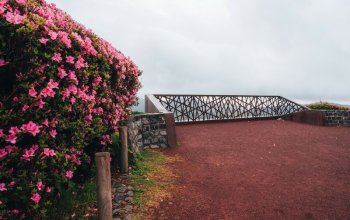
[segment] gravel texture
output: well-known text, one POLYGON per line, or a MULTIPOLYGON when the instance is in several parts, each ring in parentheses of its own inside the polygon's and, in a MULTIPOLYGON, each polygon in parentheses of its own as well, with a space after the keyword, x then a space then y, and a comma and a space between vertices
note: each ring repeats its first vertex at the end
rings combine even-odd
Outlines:
POLYGON ((183 162, 176 163, 173 168, 179 176, 172 198, 164 200, 154 214, 153 219, 237 219, 241 220, 280 219, 329 219, 350 219, 350 129, 343 127, 322 127, 302 124, 280 120, 268 120, 264 121, 196 124, 176 126, 176 130, 180 146, 166 150, 167 154, 173 155, 178 154, 184 158, 183 162))

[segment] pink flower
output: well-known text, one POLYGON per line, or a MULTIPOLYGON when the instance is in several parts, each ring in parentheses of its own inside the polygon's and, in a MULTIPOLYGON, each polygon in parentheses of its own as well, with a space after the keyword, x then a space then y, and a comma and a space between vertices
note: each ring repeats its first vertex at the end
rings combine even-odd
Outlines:
POLYGON ((57 131, 55 130, 50 130, 49 133, 54 139, 57 134, 57 131))
POLYGON ((55 128, 58 123, 58 121, 54 119, 52 119, 50 123, 50 126, 54 128, 55 128))
POLYGON ((23 23, 24 19, 25 19, 25 15, 21 16, 17 10, 16 9, 14 13, 8 12, 7 11, 5 18, 6 16, 6 20, 10 23, 15 24, 19 24, 23 23))
POLYGON ((3 129, 0 129, 0 138, 3 137, 4 133, 3 134, 3 129))
POLYGON ((109 135, 103 135, 102 137, 103 141, 107 143, 112 144, 112 142, 109 135))
POLYGON ((9 146, 5 146, 5 149, 9 154, 17 150, 19 148, 17 146, 13 146, 7 145, 9 146))
POLYGON ((69 63, 74 64, 74 57, 70 56, 67 56, 66 58, 66 62, 69 63))
POLYGON ((76 76, 75 71, 73 71, 69 70, 68 73, 68 78, 74 81, 75 84, 78 84, 78 81, 76 76))
POLYGON ((65 176, 69 179, 71 179, 73 176, 73 172, 69 170, 68 172, 67 170, 65 176))
POLYGON ((6 186, 5 183, 0 183, 0 191, 7 191, 6 187, 4 186, 6 186))
POLYGON ((38 145, 34 145, 34 143, 31 148, 32 149, 35 151, 38 149, 38 145))
POLYGON ((28 149, 30 150, 26 149, 24 150, 24 154, 22 155, 20 159, 23 160, 25 160, 30 161, 31 159, 31 157, 33 157, 36 150, 33 148, 28 149))
POLYGON ((44 65, 43 65, 36 70, 40 73, 44 73, 46 67, 50 65, 46 64, 44 65))
POLYGON ((10 63, 2 59, 0 59, 0 67, 3 66, 8 65, 6 64, 10 63))
POLYGON ((78 165, 82 164, 80 163, 82 162, 78 159, 77 158, 75 154, 74 153, 71 157, 72 162, 73 162, 78 165))
POLYGON ((50 39, 45 38, 41 38, 40 37, 39 42, 45 45, 48 41, 50 39))
POLYGON ((4 149, 0 149, 0 158, 2 158, 6 156, 8 154, 6 150, 4 149))
POLYGON ((32 195, 31 200, 33 200, 36 204, 39 203, 39 202, 41 198, 41 196, 37 193, 36 193, 32 195))
POLYGON ((49 122, 48 119, 46 119, 41 123, 47 127, 49 126, 49 122))
POLYGON ((40 94, 44 97, 54 97, 55 93, 53 90, 54 89, 58 88, 58 83, 53 81, 51 78, 50 80, 46 87, 42 90, 40 94))
POLYGON ((58 83, 54 81, 51 79, 50 79, 48 83, 47 87, 51 89, 57 89, 58 87, 58 83))
POLYGON ((41 92, 40 94, 44 97, 54 97, 55 93, 52 89, 44 88, 41 92))
POLYGON ((62 66, 58 68, 58 75, 60 79, 65 78, 63 77, 67 76, 67 74, 64 68, 62 68, 62 66))
POLYGON ((29 107, 29 106, 25 104, 22 108, 22 110, 23 112, 27 110, 29 107))
POLYGON ((49 193, 51 192, 51 188, 50 187, 46 187, 46 192, 49 193))
POLYGON ((88 115, 87 116, 86 114, 85 119, 91 121, 92 119, 92 115, 90 114, 88 115))
POLYGON ((41 99, 39 101, 35 103, 35 106, 38 106, 40 110, 41 109, 42 109, 44 105, 46 102, 42 102, 44 101, 41 99))
POLYGON ((85 67, 85 63, 84 62, 85 60, 79 55, 77 60, 75 64, 75 68, 78 69, 83 68, 81 67, 85 67))
POLYGON ((12 187, 13 186, 15 185, 15 181, 11 181, 8 185, 12 187))
POLYGON ((46 186, 41 182, 43 181, 38 181, 40 182, 37 182, 36 186, 39 191, 40 191, 46 186))
POLYGON ((71 104, 74 104, 76 101, 75 97, 71 97, 70 100, 71 104))
POLYGON ((71 41, 68 36, 68 33, 61 31, 59 31, 58 34, 59 40, 65 45, 66 45, 67 48, 71 48, 71 41))
POLYGON ((21 128, 21 129, 30 133, 34 136, 40 132, 40 127, 42 127, 36 124, 31 121, 26 124, 23 124, 21 128))
POLYGON ((70 96, 70 92, 69 89, 65 89, 62 93, 63 97, 62 96, 62 101, 63 101, 70 96))
POLYGON ((36 98, 37 97, 37 93, 34 87, 35 86, 31 86, 31 87, 28 92, 29 96, 36 98))
POLYGON ((58 39, 57 38, 58 34, 55 32, 51 30, 50 30, 48 34, 52 40, 58 39))
POLYGON ((43 154, 48 157, 53 156, 57 155, 56 154, 55 151, 49 148, 44 148, 43 154))
POLYGON ((78 91, 76 86, 72 84, 68 87, 68 91, 73 94, 76 95, 78 91))
POLYGON ((54 53, 54 55, 51 59, 54 61, 58 62, 62 61, 62 58, 60 53, 54 53))
POLYGON ((11 143, 14 144, 16 143, 17 138, 16 134, 11 134, 7 136, 6 141, 11 143))
POLYGON ((15 209, 14 208, 11 212, 16 215, 17 214, 19 213, 19 210, 15 209))
POLYGON ((17 126, 12 126, 9 131, 10 134, 16 134, 22 131, 20 129, 19 130, 17 126))
POLYGON ((98 77, 95 78, 93 82, 93 86, 95 86, 95 87, 99 85, 99 84, 102 80, 102 78, 98 76, 98 77))

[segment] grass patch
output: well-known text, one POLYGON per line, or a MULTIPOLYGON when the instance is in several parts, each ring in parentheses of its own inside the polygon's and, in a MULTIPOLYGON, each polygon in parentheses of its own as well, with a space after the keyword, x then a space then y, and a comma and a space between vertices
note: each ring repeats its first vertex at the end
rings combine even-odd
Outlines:
POLYGON ((135 161, 135 165, 129 177, 129 183, 133 186, 135 194, 133 200, 133 202, 136 208, 133 214, 133 219, 149 219, 151 214, 149 210, 156 209, 159 205, 161 200, 166 198, 170 196, 170 190, 173 184, 176 177, 169 165, 181 159, 177 156, 165 156, 161 151, 151 150, 147 150, 140 153, 135 161))

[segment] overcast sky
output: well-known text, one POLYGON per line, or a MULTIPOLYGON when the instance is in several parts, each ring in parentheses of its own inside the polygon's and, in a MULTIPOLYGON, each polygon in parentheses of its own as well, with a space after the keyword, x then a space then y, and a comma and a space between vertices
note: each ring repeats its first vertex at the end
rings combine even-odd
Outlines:
POLYGON ((49 0, 68 13, 76 20, 92 30, 127 55, 131 57, 143 72, 141 79, 143 87, 139 92, 140 96, 150 93, 205 94, 233 94, 280 95, 294 100, 315 101, 332 101, 350 104, 350 1, 346 0, 189 0, 69 0, 49 0))

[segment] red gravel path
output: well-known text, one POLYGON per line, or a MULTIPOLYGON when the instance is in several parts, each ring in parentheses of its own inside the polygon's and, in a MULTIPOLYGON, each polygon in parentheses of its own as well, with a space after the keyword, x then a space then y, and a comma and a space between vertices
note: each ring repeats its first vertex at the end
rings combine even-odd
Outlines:
POLYGON ((154 219, 236 219, 240 220, 251 219, 261 220, 296 219, 350 219, 350 128, 338 127, 320 127, 285 121, 270 120, 265 121, 222 123, 184 125, 175 127, 181 146, 167 150, 168 154, 179 154, 185 160, 174 165, 175 170, 180 177, 174 192, 174 197, 164 201, 154 215, 154 219))

